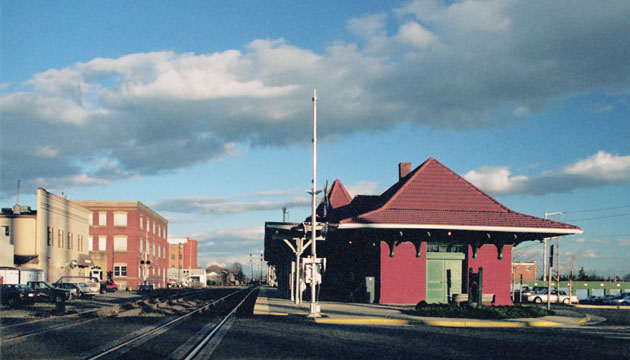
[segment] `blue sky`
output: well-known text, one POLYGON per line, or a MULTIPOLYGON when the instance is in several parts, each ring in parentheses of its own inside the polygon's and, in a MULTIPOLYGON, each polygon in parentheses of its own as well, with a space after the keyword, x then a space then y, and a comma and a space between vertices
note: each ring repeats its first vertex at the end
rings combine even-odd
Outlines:
MULTIPOLYGON (((199 264, 242 262, 247 267, 250 255, 262 253, 264 220, 282 220, 282 206, 289 208, 291 221, 303 220, 310 212, 311 151, 312 91, 318 89, 318 185, 339 178, 353 194, 379 194, 397 180, 397 163, 410 160, 414 168, 432 156, 516 211, 542 217, 545 212, 564 212, 551 218, 581 226, 585 233, 561 239, 561 263, 605 275, 630 273, 630 118, 630 2, 595 3, 587 1, 369 1, 313 2, 256 1, 252 2, 186 1, 1 2, 1 207, 13 205, 17 180, 22 180, 21 204, 34 205, 37 186, 73 199, 140 200, 169 219, 169 236, 199 239, 199 264)), ((515 254, 518 260, 541 260, 541 246, 527 244, 515 254)))

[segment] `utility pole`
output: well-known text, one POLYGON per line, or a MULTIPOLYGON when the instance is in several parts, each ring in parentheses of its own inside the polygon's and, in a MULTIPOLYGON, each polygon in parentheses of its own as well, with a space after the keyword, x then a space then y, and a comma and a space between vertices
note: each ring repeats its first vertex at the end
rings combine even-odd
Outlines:
MULTIPOLYGON (((543 281, 547 281, 547 280, 551 281, 552 274, 547 272, 548 268, 547 263, 547 247, 548 249, 547 243, 548 239, 547 238, 543 240, 543 281)), ((548 216, 551 216, 563 214, 565 212, 545 212, 544 217, 546 219, 548 219, 548 216)))
POLYGON ((250 260, 251 276, 251 281, 252 283, 254 282, 254 278, 253 271, 254 273, 253 261, 252 254, 250 254, 250 260))

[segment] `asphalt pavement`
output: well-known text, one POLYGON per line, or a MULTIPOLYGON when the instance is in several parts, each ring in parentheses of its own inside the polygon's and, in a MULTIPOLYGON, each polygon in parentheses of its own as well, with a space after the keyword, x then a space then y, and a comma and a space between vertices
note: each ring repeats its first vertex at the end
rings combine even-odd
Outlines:
POLYGON ((306 301, 301 304, 296 304, 287 299, 281 298, 275 288, 261 287, 254 309, 254 315, 268 315, 302 317, 306 320, 318 323, 358 325, 424 325, 454 327, 540 327, 573 326, 587 323, 591 324, 602 319, 593 319, 591 315, 572 312, 566 312, 556 315, 537 318, 529 318, 502 320, 481 320, 477 319, 421 317, 404 313, 404 310, 412 310, 414 306, 327 302, 320 302, 320 317, 309 317, 310 309, 310 303, 306 301))

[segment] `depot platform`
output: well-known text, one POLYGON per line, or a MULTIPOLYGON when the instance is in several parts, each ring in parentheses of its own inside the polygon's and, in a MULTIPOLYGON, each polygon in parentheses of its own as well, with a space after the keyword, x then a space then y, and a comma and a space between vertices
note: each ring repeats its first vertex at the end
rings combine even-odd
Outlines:
POLYGON ((549 316, 538 318, 532 318, 501 320, 485 320, 454 318, 421 317, 405 313, 404 311, 414 309, 414 305, 393 305, 333 302, 318 302, 321 311, 319 317, 309 317, 310 301, 305 298, 302 304, 296 304, 288 299, 281 298, 275 288, 261 287, 254 309, 254 316, 283 316, 302 317, 306 320, 318 323, 357 325, 389 325, 394 326, 417 325, 424 325, 454 327, 545 327, 572 326, 590 324, 598 319, 593 319, 589 316, 584 317, 574 316, 549 316))

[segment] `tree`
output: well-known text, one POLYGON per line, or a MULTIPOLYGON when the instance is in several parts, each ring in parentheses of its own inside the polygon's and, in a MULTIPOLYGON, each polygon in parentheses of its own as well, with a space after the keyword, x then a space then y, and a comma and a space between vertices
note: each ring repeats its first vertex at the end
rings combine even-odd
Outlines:
POLYGON ((623 280, 627 282, 630 282, 630 273, 627 274, 623 276, 623 280))
POLYGON ((581 267, 578 273, 577 280, 580 281, 585 281, 587 280, 587 276, 586 273, 584 269, 584 267, 581 267))
POLYGON ((231 274, 233 274, 235 280, 242 284, 246 282, 246 277, 243 271, 243 266, 238 262, 236 262, 231 265, 229 270, 231 274))

